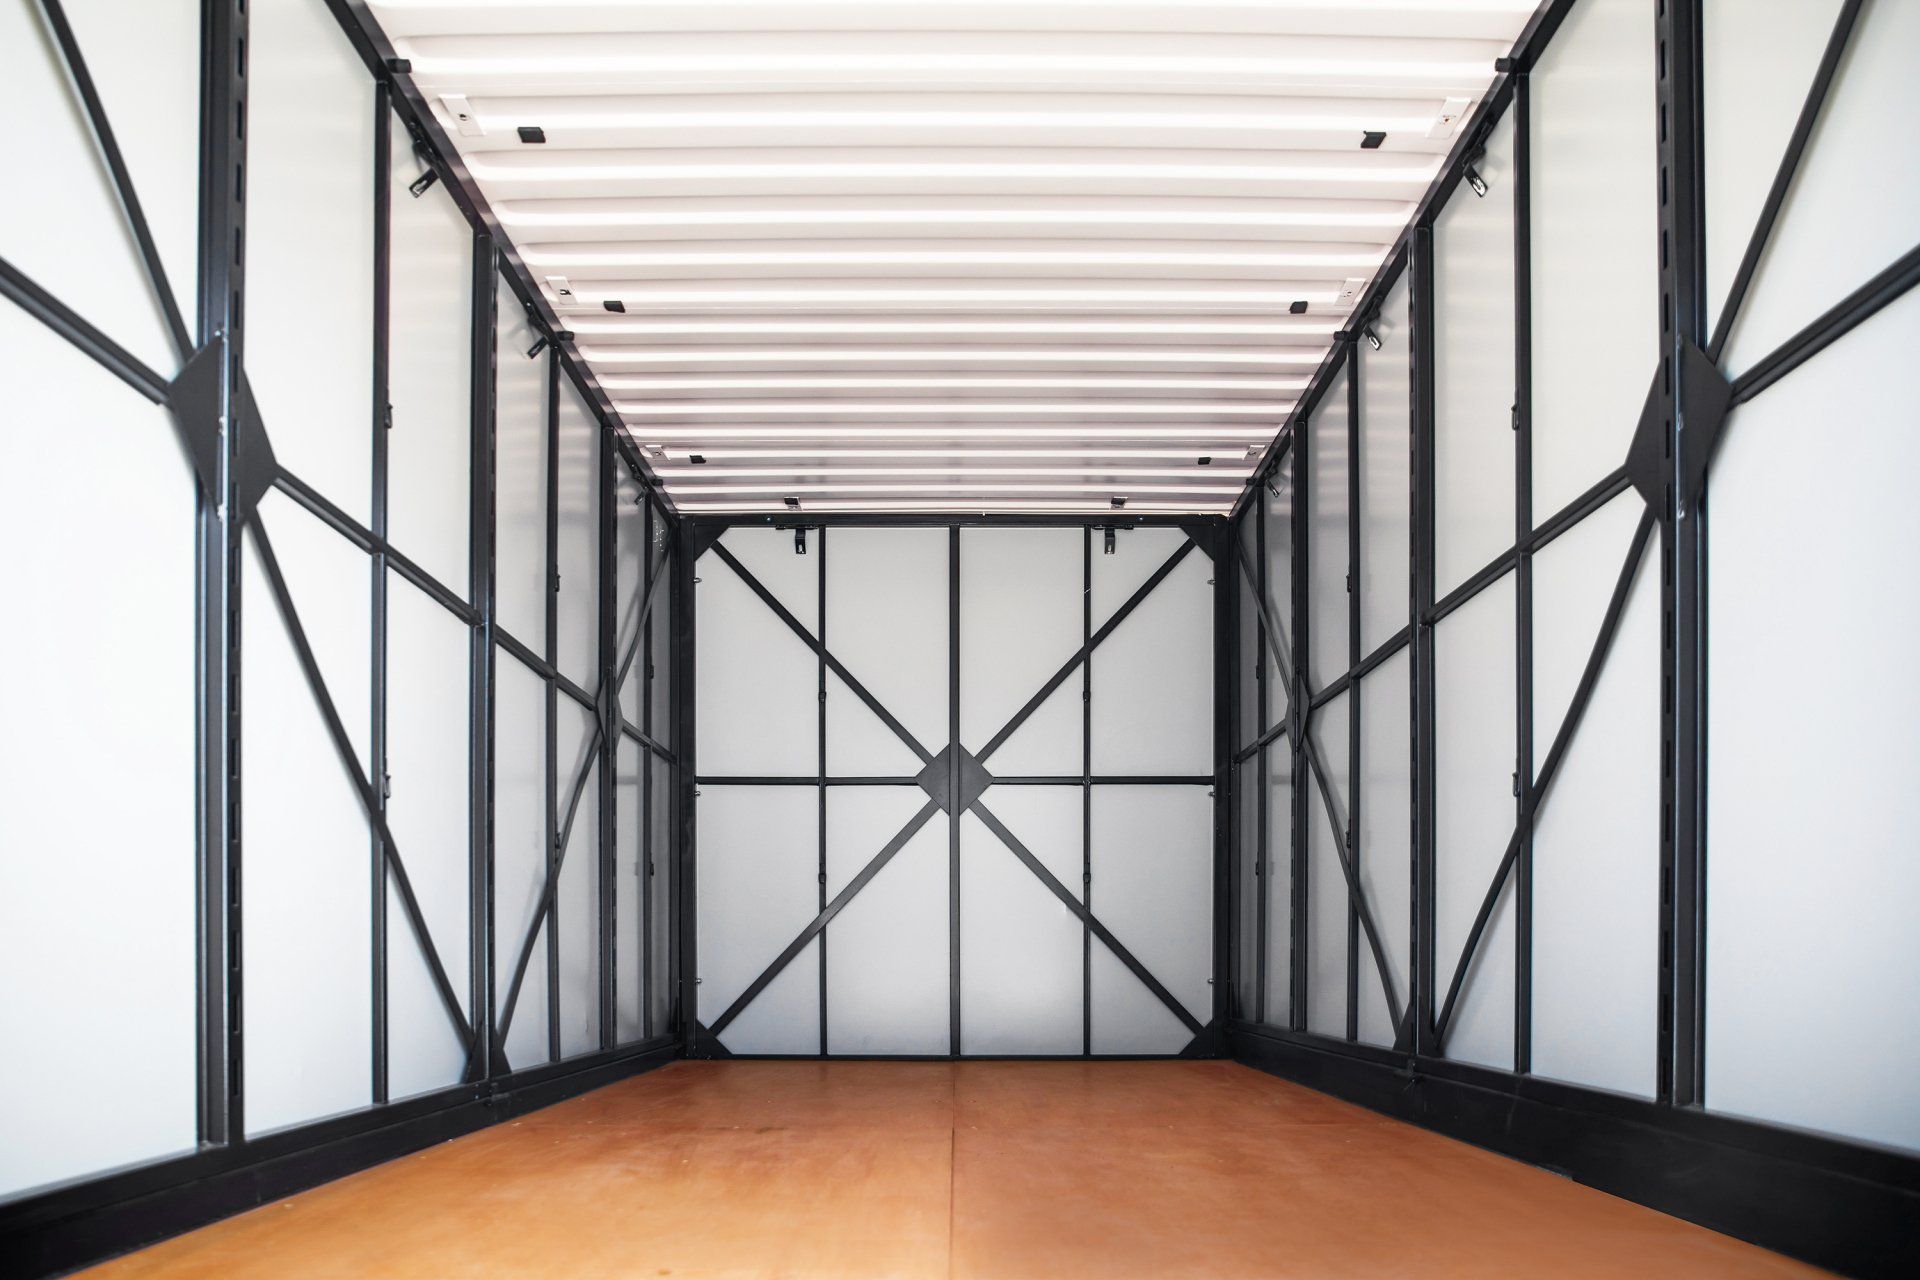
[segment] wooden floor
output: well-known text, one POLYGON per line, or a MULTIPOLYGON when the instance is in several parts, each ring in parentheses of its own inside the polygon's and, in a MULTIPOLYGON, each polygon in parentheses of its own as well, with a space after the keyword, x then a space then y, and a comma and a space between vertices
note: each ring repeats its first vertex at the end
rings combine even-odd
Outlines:
POLYGON ((559 1277, 888 1277, 1097 1278, 1806 1276, 1820 1273, 1746 1244, 1255 1072, 1224 1062, 1043 1063, 685 1062, 645 1075, 179 1237, 85 1273, 97 1277, 559 1277))

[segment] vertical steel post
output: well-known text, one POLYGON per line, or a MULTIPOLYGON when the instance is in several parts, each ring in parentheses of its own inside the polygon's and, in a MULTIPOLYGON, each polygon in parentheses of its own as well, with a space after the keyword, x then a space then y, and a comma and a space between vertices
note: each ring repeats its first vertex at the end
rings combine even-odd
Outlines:
POLYGON ((211 0, 203 6, 197 318, 198 343, 223 347, 219 395, 220 430, 214 494, 200 494, 196 540, 196 678, 198 785, 196 797, 197 1127, 202 1144, 220 1145, 241 1140, 245 1132, 241 984, 241 668, 240 591, 241 525, 235 517, 234 409, 239 395, 243 344, 246 51, 248 23, 244 0, 211 0))
POLYGON ((1666 491, 1661 527, 1663 636, 1660 1010, 1657 1097, 1684 1106, 1702 1101, 1704 1074, 1705 815, 1706 537, 1704 509, 1684 493, 1682 464, 1687 408, 1679 375, 1682 348, 1706 343, 1704 268, 1701 10, 1699 0, 1659 0, 1657 23, 1661 384, 1663 397, 1666 491))
MULTIPOLYGON (((1350 674, 1348 696, 1348 785, 1345 853, 1358 884, 1362 853, 1362 721, 1361 680, 1356 673, 1362 656, 1361 641, 1360 575, 1362 570, 1360 468, 1362 456, 1361 423, 1361 363, 1359 342, 1351 335, 1346 341, 1348 416, 1348 559, 1346 576, 1348 640, 1345 666, 1350 674)), ((1359 902, 1350 889, 1347 895, 1346 980, 1346 1036, 1350 1041, 1358 1038, 1360 950, 1359 902)))
MULTIPOLYGON (((599 725, 598 834, 597 866, 599 943, 598 951, 599 1039, 601 1049, 610 1049, 618 1043, 616 974, 617 938, 617 822, 618 752, 624 738, 615 681, 620 660, 616 628, 617 514, 614 478, 615 457, 613 433, 596 423, 597 557, 596 629, 600 696, 596 711, 599 725)), ((564 375, 556 342, 553 370, 556 381, 564 375)))
MULTIPOLYGON (((389 432, 391 425, 389 389, 391 211, 390 207, 391 121, 388 84, 377 81, 374 94, 374 298, 372 351, 373 401, 371 408, 371 530, 375 542, 370 560, 371 591, 369 775, 375 812, 386 821, 390 791, 387 728, 388 642, 387 540, 388 536, 389 432)), ((377 1104, 388 1100, 388 944, 386 852, 378 823, 370 824, 371 902, 372 1100, 377 1104)))
MULTIPOLYGON (((1236 917, 1235 833, 1238 804, 1236 794, 1237 775, 1233 761, 1238 728, 1236 679, 1238 670, 1237 567, 1234 560, 1236 532, 1232 524, 1224 521, 1210 531, 1214 605, 1214 824, 1215 857, 1211 1020, 1220 1034, 1234 1013, 1235 957, 1239 953, 1232 940, 1236 917)), ((1223 1037, 1215 1041, 1219 1053, 1225 1053, 1223 1037)))
MULTIPOLYGON (((555 888, 547 897, 545 931, 548 1053, 550 1062, 561 1059, 559 904, 558 878, 562 854, 559 829, 558 686, 553 676, 544 679, 544 794, 546 878, 555 888)), ((546 459, 544 553, 546 585, 541 655, 551 671, 558 671, 558 600, 561 587, 558 553, 558 352, 550 344, 546 357, 546 385, 544 431, 546 459)))
POLYGON ((494 753, 496 587, 495 526, 495 424, 496 296, 494 286, 494 247, 490 236, 482 231, 474 236, 470 301, 472 306, 470 416, 469 592, 476 619, 470 634, 469 849, 469 982, 477 1061, 469 1065, 472 1078, 489 1079, 506 1066, 498 1039, 493 992, 496 970, 494 915, 494 753))
MULTIPOLYGON (((959 617, 961 552, 959 527, 953 526, 948 529, 948 744, 948 796, 959 795, 960 661, 960 634, 959 617)), ((962 1053, 961 964, 961 815, 957 812, 949 814, 949 950, 950 992, 950 1055, 957 1057, 962 1053)))
MULTIPOLYGON (((1082 771, 1081 782, 1082 860, 1081 889, 1083 905, 1091 912, 1092 848, 1092 765, 1091 761, 1092 731, 1091 707, 1093 658, 1090 653, 1081 664, 1082 702, 1082 771)), ((1092 1056, 1091 959, 1091 925, 1082 920, 1082 1010, 1083 1056, 1092 1056)), ((1092 556, 1093 527, 1083 528, 1082 549, 1083 586, 1082 597, 1082 647, 1090 643, 1092 632, 1092 556)))
POLYGON ((1431 222, 1422 222, 1413 229, 1409 261, 1412 376, 1413 523, 1411 545, 1412 619, 1410 637, 1414 687, 1414 846, 1410 906, 1412 994, 1410 1047, 1415 1054, 1432 1054, 1435 1007, 1435 873, 1436 843, 1434 633, 1431 617, 1434 601, 1434 248, 1431 222))
MULTIPOLYGON (((674 936, 676 1007, 674 1015, 684 1056, 694 1056, 699 1005, 697 995, 697 830, 696 801, 697 723, 694 716, 696 595, 694 590, 696 558, 691 535, 676 539, 671 559, 673 602, 673 626, 670 657, 673 694, 675 773, 675 848, 669 852, 676 860, 674 936)), ((680 532, 687 536, 691 527, 683 523, 680 532)))
POLYGON ((1530 799, 1534 783, 1533 707, 1533 596, 1531 448, 1531 305, 1529 85, 1523 71, 1513 78, 1514 154, 1515 399, 1511 419, 1515 437, 1516 659, 1516 823, 1521 833, 1515 868, 1515 945, 1514 1070, 1523 1075, 1531 1071, 1533 920, 1533 836, 1530 799))
MULTIPOLYGON (((1256 840, 1252 890, 1256 896, 1256 930, 1255 1021, 1264 1024, 1273 1021, 1269 1008, 1268 974, 1271 939, 1271 855, 1269 833, 1270 822, 1272 746, 1262 746, 1257 753, 1256 840)), ((1245 516, 1254 522, 1255 561, 1252 574, 1257 606, 1271 606, 1266 543, 1266 487, 1272 483, 1270 472, 1257 474, 1253 481, 1254 499, 1245 516)), ((1274 668, 1269 659, 1266 617, 1263 613, 1254 620, 1256 649, 1254 674, 1256 679, 1258 734, 1264 734, 1271 717, 1270 703, 1274 668)), ((1289 729, 1286 748, 1291 752, 1294 736, 1289 729)), ((1270 643, 1280 644, 1277 636, 1270 643)))
MULTIPOLYGON (((817 912, 824 912, 827 904, 827 819, 828 789, 826 784, 827 764, 827 579, 826 564, 828 532, 824 525, 817 532, 817 635, 820 643, 816 653, 817 707, 816 731, 817 767, 817 912)), ((823 1058, 829 1051, 828 1008, 828 931, 823 929, 818 939, 819 1031, 820 1054, 823 1058)))

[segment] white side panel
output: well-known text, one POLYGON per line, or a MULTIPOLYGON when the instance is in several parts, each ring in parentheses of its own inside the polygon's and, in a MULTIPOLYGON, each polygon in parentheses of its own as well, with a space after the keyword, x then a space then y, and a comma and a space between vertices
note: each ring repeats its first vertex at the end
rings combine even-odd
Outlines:
MULTIPOLYGON (((1092 653, 1092 765, 1094 773, 1112 775, 1211 775, 1213 762, 1213 565, 1207 556, 1195 547, 1092 653)), ((1121 536, 1116 554, 1094 558, 1092 595, 1096 630, 1180 546, 1186 535, 1177 529, 1143 528, 1121 536)))
POLYGON ((558 795, 559 819, 564 825, 570 788, 584 761, 591 760, 565 848, 557 897, 561 1050, 564 1057, 599 1048, 599 809, 600 764, 593 744, 594 715, 564 693, 557 700, 557 756, 561 769, 558 795))
MULTIPOLYGON (((961 532, 960 603, 961 741, 978 752, 1079 649, 1083 641, 1083 533, 1078 529, 970 528, 961 532)), ((1009 776, 1078 774, 1082 767, 1083 741, 1079 674, 1077 670, 987 762, 990 771, 1009 776)))
MULTIPOLYGON (((1436 753, 1436 1000, 1444 1000, 1474 920, 1512 836, 1516 813, 1511 780, 1516 760, 1514 583, 1511 573, 1500 578, 1438 624, 1435 639, 1436 753)), ((1507 876, 1446 1031, 1445 1055, 1504 1069, 1512 1069, 1514 982, 1512 875, 1507 876)))
MULTIPOLYGON (((465 624, 396 574, 388 577, 388 823, 442 966, 464 1011, 468 1009, 469 889, 468 800, 469 632, 465 624)), ((397 1098, 460 1081, 465 1062, 464 1046, 453 1031, 419 945, 390 882, 387 916, 389 1097, 397 1098)))
MULTIPOLYGON (((1920 7, 1907 0, 1882 1, 1864 7, 1748 295, 1725 352, 1724 367, 1736 377, 1920 242, 1920 165, 1913 164, 1910 146, 1898 158, 1890 153, 1885 122, 1920 118, 1920 78, 1912 74, 1920 39, 1920 7)), ((1783 88, 1796 102, 1805 95, 1803 87, 1783 88)))
POLYGON ((558 515, 557 571, 560 575, 556 621, 556 665, 561 672, 590 693, 598 689, 598 614, 599 426, 570 380, 561 375, 558 402, 556 454, 558 465, 557 511, 558 515))
POLYGON ((1285 659, 1284 672, 1273 656, 1271 637, 1266 655, 1268 679, 1266 729, 1287 719, 1288 693, 1285 675, 1293 667, 1293 632, 1292 567, 1294 486, 1290 461, 1286 461, 1258 495, 1265 508, 1266 606, 1264 617, 1278 631, 1277 640, 1285 659))
POLYGON ((530 360, 524 355, 536 339, 520 303, 503 281, 496 281, 495 434, 495 560, 497 617, 501 627, 536 653, 544 653, 546 608, 551 588, 547 565, 546 521, 549 442, 547 432, 548 362, 544 356, 530 360))
POLYGON ((1349 892, 1342 869, 1334 823, 1344 832, 1349 811, 1350 787, 1348 696, 1344 693, 1313 714, 1310 731, 1317 745, 1334 808, 1330 822, 1327 797, 1320 780, 1309 773, 1308 820, 1307 1021, 1311 1031, 1340 1038, 1346 1036, 1346 993, 1349 892))
POLYGON ((1265 749, 1267 797, 1265 894, 1267 917, 1267 949, 1264 1021, 1289 1026, 1291 1017, 1293 830, 1292 809, 1294 792, 1290 751, 1283 741, 1265 749))
POLYGON ((1409 613, 1410 500, 1411 486, 1411 338, 1409 329, 1407 273, 1389 290, 1373 328, 1383 343, 1379 352, 1360 346, 1361 372, 1360 513, 1362 549, 1358 580, 1361 602, 1361 652, 1368 655, 1407 624, 1409 613))
MULTIPOLYGON (((1658 550, 1655 544, 1644 552, 1612 648, 1560 770, 1536 817, 1533 860, 1533 1070, 1539 1074, 1651 1097, 1655 1092, 1658 1004, 1661 675, 1658 550)), ((1631 490, 1544 548, 1534 559, 1535 763, 1543 762, 1593 642, 1644 503, 1631 490), (1543 669, 1554 674, 1545 706, 1539 682, 1543 669)))
POLYGON ((1350 479, 1348 377, 1344 371, 1330 382, 1328 392, 1309 420, 1307 436, 1309 444, 1307 487, 1310 495, 1308 549, 1309 571, 1308 684, 1317 692, 1349 669, 1349 611, 1348 606, 1350 479))
POLYGON ((443 184, 437 183, 416 200, 405 189, 420 172, 407 131, 397 118, 392 119, 389 390, 392 426, 388 434, 388 532, 393 545, 451 589, 464 594, 468 582, 471 404, 473 234, 443 184))
MULTIPOLYGON (((711 551, 699 559, 696 572, 696 682, 698 771, 704 774, 744 776, 814 776, 818 761, 817 661, 814 653, 748 586, 733 568, 711 551)), ((791 599, 782 601, 805 624, 815 624, 813 600, 806 601, 802 613, 791 599)), ((741 534, 761 532, 735 529, 727 532, 723 542, 731 551, 741 534)), ((766 582, 760 571, 748 567, 772 592, 787 584, 766 582)))
POLYGON ((1531 75, 1532 497, 1536 523, 1562 508, 1623 462, 1658 359, 1655 18, 1652 0, 1584 0, 1573 8, 1531 75))
POLYGON ((1721 312, 1830 35, 1842 0, 1706 0, 1701 4, 1705 207, 1705 256, 1709 329, 1717 326, 1721 312))
MULTIPOLYGON (((257 1133, 367 1105, 371 1100, 370 829, 350 772, 339 757, 273 600, 256 542, 250 534, 244 554, 244 644, 242 768, 246 786, 242 836, 247 855, 241 902, 247 923, 242 942, 247 1130, 257 1133)), ((272 537, 274 550, 320 670, 363 763, 370 696, 368 645, 370 630, 369 571, 366 556, 286 499, 270 494, 255 515, 272 537)))
MULTIPOLYGON (((1083 923, 975 815, 965 815, 961 822, 961 1049, 968 1054, 1076 1054, 1083 1050, 1083 923)), ((1076 898, 1080 896, 1083 855, 1082 794, 1079 787, 1024 786, 993 788, 986 797, 992 812, 1076 898)))
MULTIPOLYGON (((699 980, 697 1017, 709 1027, 818 914, 817 792, 811 787, 705 786, 697 810, 699 980)), ((719 1035, 723 1044, 734 1053, 810 1054, 819 1052, 819 959, 816 939, 719 1035)))
POLYGON ((1260 855, 1259 790, 1262 780, 1257 756, 1239 763, 1234 769, 1235 837, 1233 866, 1234 902, 1234 980, 1232 1017, 1253 1021, 1258 1017, 1258 976, 1262 961, 1259 932, 1263 890, 1262 869, 1256 866, 1260 855))
POLYGON ((648 762, 653 775, 651 795, 655 798, 649 817, 651 873, 650 909, 652 913, 650 941, 649 995, 652 1024, 657 1033, 667 1027, 674 994, 673 978, 677 965, 674 952, 675 932, 672 924, 678 881, 676 862, 672 771, 667 763, 655 757, 648 762))
MULTIPOLYGON (((844 529, 829 530, 825 537, 827 592, 827 647, 881 705, 932 753, 948 741, 947 677, 948 667, 948 532, 943 529, 844 529)), ((922 764, 891 729, 837 679, 829 683, 826 713, 828 771, 836 776, 913 775, 922 764)))
POLYGON ((1515 169, 1511 110, 1488 138, 1485 155, 1474 164, 1490 188, 1483 198, 1461 181, 1436 219, 1434 235, 1434 460, 1435 592, 1442 597, 1514 543, 1514 434, 1511 415, 1515 399, 1515 169))
POLYGON ((646 716, 646 677, 647 651, 639 612, 643 605, 652 558, 647 543, 647 510, 638 485, 630 478, 624 466, 616 462, 614 491, 615 559, 614 623, 616 676, 619 662, 632 653, 618 691, 618 701, 624 717, 637 727, 648 728, 646 716))
MULTIPOLYGON (((495 654, 494 799, 494 862, 496 953, 496 1018, 504 1010, 514 969, 526 937, 535 920, 547 870, 545 736, 546 685, 534 672, 506 653, 495 654)), ((549 1060, 547 950, 542 919, 507 1032, 506 1049, 514 1069, 549 1060)))
MULTIPOLYGON (((0 379, 8 398, 8 434, 35 430, 31 464, 0 467, 0 542, 13 550, 0 567, 0 594, 21 605, 36 605, 33 620, 0 631, 0 846, 0 1021, 14 1050, 0 1056, 0 1194, 187 1149, 195 1144, 195 911, 194 485, 165 411, 144 401, 23 310, 0 301, 0 379), (128 1072, 124 1049, 140 1045, 140 1070, 128 1072), (74 518, 74 496, 84 484, 85 516, 74 518), (110 786, 88 762, 110 762, 110 786)), ((29 15, 18 5, 0 23, 29 15)))
POLYGON ((642 801, 646 753, 623 734, 616 751, 615 876, 615 1002, 617 1043, 638 1041, 644 1034, 645 994, 643 982, 646 960, 646 921, 643 907, 645 814, 642 801))
POLYGON ((1920 718, 1920 676, 1911 659, 1920 603, 1906 585, 1920 537, 1920 513, 1909 484, 1920 463, 1912 410, 1920 395, 1912 353, 1920 347, 1920 294, 1911 292, 1739 411, 1729 424, 1712 479, 1707 1053, 1707 1100, 1717 1109, 1913 1148, 1920 1146, 1920 1023, 1909 1014, 1920 1002, 1912 922, 1920 911, 1920 863, 1913 857, 1913 832, 1920 827, 1920 790, 1913 785, 1914 725, 1920 718), (1846 479, 1845 496, 1807 504, 1809 448, 1846 479), (1807 692, 1795 679, 1814 660, 1819 688, 1807 692), (1782 1010, 1792 1010, 1793 1035, 1781 1032, 1782 1010))
MULTIPOLYGON (((948 834, 945 818, 939 815, 916 833, 834 919, 826 931, 828 1048, 834 1054, 944 1054, 949 1051, 948 834)), ((928 800, 919 787, 844 787, 830 791, 827 806, 826 895, 832 899, 888 844, 928 800)))
POLYGON ((648 694, 653 735, 662 742, 672 741, 674 714, 672 639, 676 604, 672 565, 660 559, 667 542, 670 530, 657 510, 653 517, 650 547, 647 554, 647 563, 651 566, 658 563, 668 579, 657 588, 649 618, 652 634, 651 646, 654 674, 648 694))
MULTIPOLYGON (((1410 657, 1404 649, 1372 671, 1361 683, 1362 710, 1360 858, 1357 872, 1384 950, 1395 1002, 1404 1011, 1410 996, 1410 915, 1412 788, 1410 732, 1411 708, 1410 657)), ((1361 937, 1358 1018, 1359 1039, 1379 1045, 1392 1045, 1396 1034, 1371 949, 1361 937)))
POLYGON ((311 1, 259 4, 248 19, 245 366, 278 461, 365 525, 371 517, 375 131, 388 125, 375 117, 373 80, 326 5, 311 1))
MULTIPOLYGON (((62 58, 34 5, 15 4, 0 13, 0 47, 8 50, 7 74, 0 78, 0 109, 8 120, 32 123, 13 132, 10 167, 17 176, 0 207, 0 256, 164 377, 173 376, 180 364, 78 97, 69 86, 62 58)), ((192 324, 197 257, 199 24, 197 6, 179 0, 127 7, 90 0, 66 7, 132 177, 187 324, 192 324)))
MULTIPOLYGON (((1211 1016, 1212 854, 1212 798, 1203 786, 1103 786, 1094 788, 1091 804, 1092 887, 1089 900, 1094 916, 1202 1023, 1211 1016)), ((1091 993, 1093 1053, 1177 1053, 1193 1034, 1097 939, 1093 948, 1091 993)))

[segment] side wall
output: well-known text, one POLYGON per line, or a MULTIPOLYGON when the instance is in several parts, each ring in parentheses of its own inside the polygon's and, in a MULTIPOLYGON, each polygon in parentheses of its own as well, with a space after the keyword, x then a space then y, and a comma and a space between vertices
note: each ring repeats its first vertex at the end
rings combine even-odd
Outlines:
POLYGON ((1920 1078, 1913 1070, 1920 977, 1910 922, 1920 901, 1912 723, 1920 681, 1900 647, 1915 620, 1903 573, 1920 542, 1908 491, 1916 444, 1911 351, 1920 340, 1920 167, 1887 164, 1877 122, 1920 107, 1907 64, 1920 48, 1920 16, 1912 5, 1581 0, 1549 7, 1293 420, 1237 521, 1233 1050, 1245 1059, 1786 1251, 1862 1273, 1891 1272, 1920 1245, 1920 1078))
POLYGON ((673 817, 677 802, 671 558, 678 526, 480 207, 441 160, 422 104, 407 101, 350 12, 316 0, 129 6, 69 0, 0 13, 1 80, 11 118, 36 120, 28 181, 0 209, 6 595, 21 605, 0 657, 7 744, 0 791, 0 1020, 11 1048, 0 1067, 0 1270, 22 1275, 96 1257, 667 1059, 676 1043, 673 817))

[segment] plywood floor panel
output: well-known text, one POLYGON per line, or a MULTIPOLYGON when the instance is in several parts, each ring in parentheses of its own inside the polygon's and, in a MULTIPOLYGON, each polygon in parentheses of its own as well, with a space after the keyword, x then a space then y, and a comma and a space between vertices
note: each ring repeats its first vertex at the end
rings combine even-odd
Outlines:
POLYGON ((1821 1274, 1763 1250, 1227 1062, 718 1062, 680 1063, 366 1171, 108 1263, 85 1274, 105 1280, 216 1276, 595 1280, 602 1277, 1039 1280, 1201 1277, 1620 1276, 1792 1277, 1821 1274))

